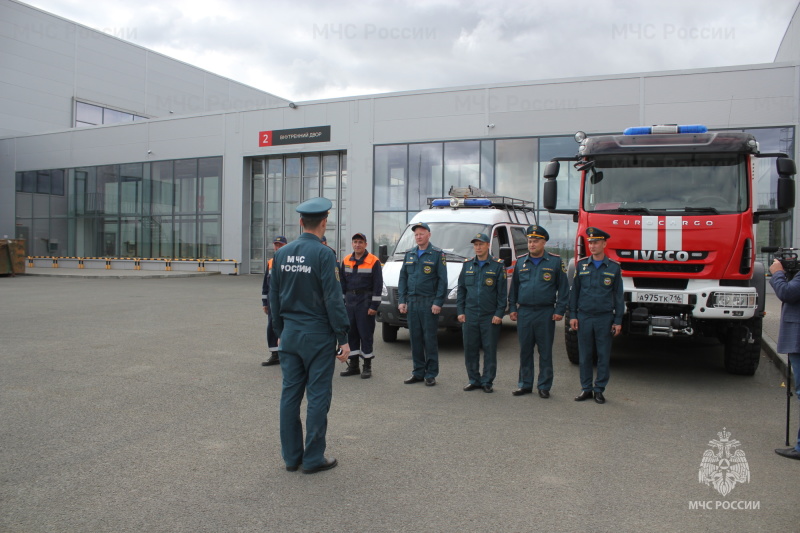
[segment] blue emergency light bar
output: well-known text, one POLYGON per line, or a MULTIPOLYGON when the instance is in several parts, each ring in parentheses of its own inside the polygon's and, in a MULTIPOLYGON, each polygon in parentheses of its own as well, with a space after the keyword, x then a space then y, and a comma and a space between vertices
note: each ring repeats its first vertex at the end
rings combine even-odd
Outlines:
POLYGON ((623 135, 639 135, 662 134, 689 133, 707 133, 708 129, 702 125, 656 125, 658 126, 644 127, 630 127, 624 130, 623 135))
POLYGON ((471 198, 461 199, 454 198, 450 199, 437 199, 432 201, 431 206, 434 207, 455 207, 459 206, 472 207, 488 207, 492 206, 491 200, 487 198, 471 198))

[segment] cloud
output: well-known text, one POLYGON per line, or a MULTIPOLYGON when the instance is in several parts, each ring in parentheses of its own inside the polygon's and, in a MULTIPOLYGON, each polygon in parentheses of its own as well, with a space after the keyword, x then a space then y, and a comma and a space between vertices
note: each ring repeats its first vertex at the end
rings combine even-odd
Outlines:
POLYGON ((106 0, 89 4, 82 0, 32 0, 36 6, 96 29, 128 28, 133 42, 202 68, 287 98, 302 100, 396 91, 557 78, 772 62, 797 0, 772 0, 767 4, 741 0, 671 1, 605 0, 577 4, 555 0, 530 2, 509 0, 481 1, 368 1, 341 0, 337 2, 276 0, 266 3, 255 0, 174 0, 169 2, 106 0))

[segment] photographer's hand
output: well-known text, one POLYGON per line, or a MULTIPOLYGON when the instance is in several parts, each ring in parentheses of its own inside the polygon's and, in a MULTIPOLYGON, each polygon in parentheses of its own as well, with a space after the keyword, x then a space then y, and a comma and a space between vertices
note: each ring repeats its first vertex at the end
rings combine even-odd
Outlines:
POLYGON ((774 274, 779 271, 784 271, 783 265, 781 263, 778 259, 774 259, 773 263, 770 265, 769 270, 771 274, 774 274))

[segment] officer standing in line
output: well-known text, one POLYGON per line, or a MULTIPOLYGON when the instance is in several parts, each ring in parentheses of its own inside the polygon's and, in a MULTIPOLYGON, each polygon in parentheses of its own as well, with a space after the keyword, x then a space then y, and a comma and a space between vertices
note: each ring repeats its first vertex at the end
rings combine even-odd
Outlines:
MULTIPOLYGON (((771 275, 770 284, 774 290, 776 295, 782 303, 777 351, 788 355, 788 361, 793 374, 795 392, 800 401, 800 347, 800 274, 796 274, 790 281, 779 259, 775 259, 769 268, 771 275)), ((778 455, 792 459, 800 459, 800 428, 795 446, 788 448, 774 449, 778 455)))
POLYGON ((504 262, 491 256, 489 252, 489 236, 480 232, 471 240, 476 254, 474 258, 465 260, 458 280, 457 299, 457 315, 462 327, 465 361, 469 381, 463 390, 470 391, 480 388, 487 393, 493 393, 493 381, 496 375, 497 363, 497 346, 502 322, 507 302, 507 277, 504 262), (482 347, 484 354, 483 376, 480 372, 480 356, 479 351, 482 347))
POLYGON ((327 424, 327 418, 332 396, 332 380, 336 358, 345 362, 351 352, 347 342, 348 324, 334 252, 320 243, 327 226, 327 215, 333 204, 329 199, 319 197, 305 201, 297 206, 303 231, 299 238, 277 251, 271 276, 269 298, 274 320, 274 329, 279 338, 280 361, 283 377, 283 385, 280 406, 280 433, 283 457, 287 471, 295 471, 302 466, 302 471, 309 474, 336 467, 336 459, 325 457, 327 424), (299 408, 307 391, 307 402, 305 446, 299 408), (337 344, 340 352, 336 355, 337 344))
MULTIPOLYGON (((270 357, 267 361, 261 362, 262 366, 268 366, 275 365, 279 363, 278 347, 277 336, 274 331, 272 318, 269 306, 269 290, 270 274, 272 269, 274 257, 268 260, 267 268, 262 283, 262 308, 268 318, 268 322, 266 332, 266 336, 270 357)), ((276 236, 273 242, 274 252, 289 242, 285 236, 276 236)))
POLYGON ((434 386, 439 371, 438 358, 438 316, 441 311, 447 291, 447 270, 444 252, 430 243, 430 227, 425 223, 417 223, 412 228, 417 246, 406 251, 402 268, 399 276, 398 291, 399 302, 398 309, 401 314, 407 313, 408 327, 411 341, 413 368, 412 375, 403 382, 409 384, 425 381, 426 386, 434 386))
POLYGON ((538 394, 543 399, 549 398, 553 380, 552 348, 555 332, 555 322, 562 320, 569 299, 569 282, 564 264, 560 256, 545 251, 545 244, 549 239, 549 234, 543 226, 533 225, 526 229, 529 254, 518 258, 512 279, 509 298, 510 315, 511 321, 518 321, 518 333, 520 348, 520 363, 518 388, 511 393, 516 396, 532 393, 534 373, 534 347, 538 345, 539 357, 539 373, 537 383, 538 394))
POLYGON ((570 328, 577 331, 579 354, 579 368, 582 391, 574 401, 583 401, 593 397, 598 404, 605 403, 604 390, 609 380, 612 337, 620 334, 622 328, 621 324, 625 308, 623 296, 623 283, 620 264, 606 257, 604 252, 609 234, 597 228, 591 227, 586 230, 590 256, 578 261, 569 300, 570 328), (593 384, 593 361, 595 353, 597 357, 597 375, 593 384))
POLYGON ((363 380, 372 376, 373 342, 377 310, 380 303, 383 284, 381 262, 376 256, 366 251, 367 239, 363 233, 355 233, 352 238, 353 253, 343 259, 340 268, 340 278, 350 325, 348 341, 351 350, 347 369, 339 373, 343 376, 360 375, 363 380), (363 372, 359 369, 359 355, 364 359, 363 372))

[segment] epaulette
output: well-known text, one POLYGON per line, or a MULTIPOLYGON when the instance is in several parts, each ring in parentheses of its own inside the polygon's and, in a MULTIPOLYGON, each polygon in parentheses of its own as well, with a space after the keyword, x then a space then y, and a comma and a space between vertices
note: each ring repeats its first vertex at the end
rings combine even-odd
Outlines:
POLYGON ((495 258, 495 262, 499 263, 503 263, 503 260, 499 258, 495 258))
POLYGON ((465 263, 470 262, 473 260, 469 258, 465 258, 463 262, 465 263))
POLYGON ((561 257, 560 255, 549 252, 548 251, 548 255, 553 256, 551 257, 556 257, 560 258, 561 257))
POLYGON ((430 247, 431 252, 432 251, 443 252, 443 250, 442 249, 432 245, 430 247))

